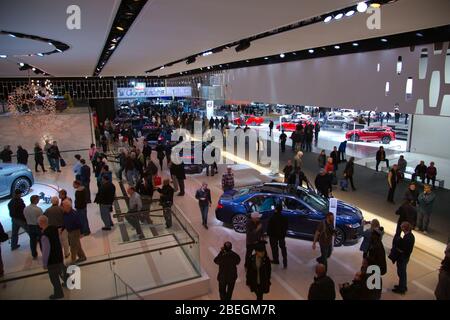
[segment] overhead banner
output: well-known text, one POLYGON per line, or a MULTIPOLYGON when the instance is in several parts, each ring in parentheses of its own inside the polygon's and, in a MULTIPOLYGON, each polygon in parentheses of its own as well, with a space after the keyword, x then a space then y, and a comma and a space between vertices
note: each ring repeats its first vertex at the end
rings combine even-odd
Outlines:
POLYGON ((122 99, 136 98, 155 97, 192 97, 192 91, 191 87, 151 87, 141 88, 137 89, 133 87, 128 87, 124 88, 117 88, 117 98, 122 99))

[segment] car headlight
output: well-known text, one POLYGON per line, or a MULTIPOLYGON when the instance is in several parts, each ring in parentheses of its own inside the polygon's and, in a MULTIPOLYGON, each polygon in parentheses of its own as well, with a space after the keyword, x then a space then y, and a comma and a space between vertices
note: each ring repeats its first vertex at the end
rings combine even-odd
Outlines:
POLYGON ((352 229, 355 229, 360 227, 360 223, 356 223, 354 224, 346 224, 345 226, 352 229))

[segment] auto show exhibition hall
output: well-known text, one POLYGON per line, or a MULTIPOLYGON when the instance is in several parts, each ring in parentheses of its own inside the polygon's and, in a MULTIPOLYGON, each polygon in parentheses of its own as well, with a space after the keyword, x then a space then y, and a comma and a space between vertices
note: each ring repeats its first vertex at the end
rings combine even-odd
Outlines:
POLYGON ((447 140, 450 123, 450 2, 446 0, 355 1, 267 0, 227 1, 173 0, 23 1, 0 1, 0 212, 1 232, 0 300, 98 300, 102 299, 171 300, 317 300, 424 300, 449 299, 450 181, 450 151, 447 140), (369 289, 370 266, 381 269, 382 285, 369 289))

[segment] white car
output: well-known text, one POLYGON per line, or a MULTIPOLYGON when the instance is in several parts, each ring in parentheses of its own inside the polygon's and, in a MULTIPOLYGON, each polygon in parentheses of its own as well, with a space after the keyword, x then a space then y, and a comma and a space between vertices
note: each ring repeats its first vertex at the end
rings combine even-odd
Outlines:
POLYGON ((290 114, 281 116, 282 119, 289 120, 304 120, 311 121, 312 119, 311 115, 305 114, 298 112, 297 112, 290 114))

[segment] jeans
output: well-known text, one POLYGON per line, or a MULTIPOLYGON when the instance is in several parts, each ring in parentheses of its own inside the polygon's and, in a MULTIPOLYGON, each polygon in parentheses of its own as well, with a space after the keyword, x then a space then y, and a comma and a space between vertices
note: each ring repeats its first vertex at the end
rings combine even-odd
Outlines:
POLYGON ((124 169, 123 166, 120 166, 120 167, 117 174, 120 181, 121 180, 122 180, 123 173, 124 169))
POLYGON ((355 185, 354 187, 353 176, 346 176, 346 180, 349 181, 352 188, 352 190, 356 190, 355 185))
POLYGON ((393 185, 393 186, 389 188, 388 196, 387 200, 391 202, 394 202, 394 197, 396 186, 397 185, 393 185))
POLYGON ((430 184, 430 179, 432 183, 432 187, 435 188, 435 185, 436 177, 426 177, 427 184, 430 184))
POLYGON ((163 210, 163 215, 166 223, 166 227, 169 228, 172 226, 172 212, 171 207, 164 207, 163 210))
POLYGON ((279 262, 279 255, 278 246, 281 250, 281 251, 283 259, 283 263, 286 267, 287 263, 287 254, 285 238, 276 238, 270 237, 270 244, 272 251, 272 260, 275 262, 279 262))
POLYGON ((50 165, 53 171, 59 171, 60 169, 60 163, 59 158, 49 158, 50 165))
POLYGON ((138 178, 138 174, 139 174, 137 170, 135 168, 134 170, 126 171, 126 178, 129 184, 133 186, 135 186, 137 182, 138 178))
POLYGON ((87 215, 87 208, 82 208, 84 209, 76 209, 78 215, 79 215, 81 223, 81 234, 85 235, 90 234, 91 231, 90 230, 89 223, 87 215))
POLYGON ((68 233, 66 229, 63 230, 63 231, 59 233, 59 237, 61 245, 63 249, 64 255, 66 257, 70 255, 70 248, 68 238, 68 233))
POLYGON ((407 265, 409 261, 409 258, 401 258, 396 261, 397 266, 397 274, 399 278, 399 282, 398 289, 404 291, 407 289, 407 265))
POLYGON ((422 184, 426 183, 425 182, 425 175, 419 175, 415 173, 412 176, 412 181, 414 181, 415 182, 417 177, 420 177, 422 184))
POLYGON ((40 245, 40 239, 41 233, 40 229, 38 225, 28 225, 28 232, 30 239, 30 247, 32 255, 34 258, 37 257, 37 248, 38 242, 40 245))
POLYGON ((177 176, 171 175, 172 180, 174 188, 174 192, 178 192, 179 189, 178 180, 176 177, 177 176))
POLYGON ((178 179, 178 182, 180 190, 180 194, 183 194, 184 196, 185 192, 185 186, 184 179, 178 179))
POLYGON ((379 170, 378 170, 380 162, 385 162, 388 169, 389 167, 389 160, 387 159, 383 160, 377 160, 376 163, 376 169, 377 173, 379 170))
POLYGON ((202 218, 202 223, 203 225, 207 225, 207 223, 209 207, 208 205, 204 206, 206 205, 200 205, 200 210, 202 218))
POLYGON ((312 150, 312 141, 306 141, 306 147, 305 151, 307 152, 311 152, 312 150))
POLYGON ((41 161, 36 161, 35 159, 35 171, 38 172, 38 166, 41 166, 43 172, 45 172, 46 171, 44 167, 43 160, 41 161))
POLYGON ((111 228, 113 223, 112 222, 110 211, 111 205, 100 204, 100 210, 101 218, 106 228, 111 228))
POLYGON ((12 226, 11 245, 11 249, 13 249, 17 248, 18 245, 19 233, 20 228, 24 229, 28 234, 28 226, 25 221, 19 219, 13 218, 12 219, 12 226))
POLYGON ((231 300, 235 284, 235 280, 231 281, 219 281, 219 288, 220 300, 228 301, 231 300))
POLYGON ((61 280, 65 282, 67 281, 67 270, 66 266, 62 263, 63 264, 48 265, 48 274, 53 287, 54 293, 52 294, 56 297, 62 297, 64 296, 61 283, 61 280))
POLYGON ((417 227, 422 231, 428 231, 428 228, 430 221, 431 212, 428 212, 428 213, 421 210, 418 210, 417 223, 417 227))
POLYGON ((333 245, 324 245, 320 244, 320 247, 321 255, 317 260, 319 263, 324 264, 327 270, 327 259, 331 256, 333 245))

